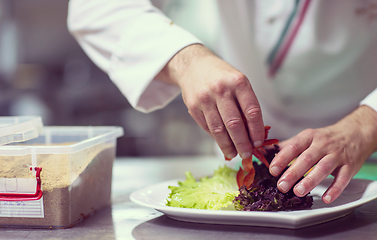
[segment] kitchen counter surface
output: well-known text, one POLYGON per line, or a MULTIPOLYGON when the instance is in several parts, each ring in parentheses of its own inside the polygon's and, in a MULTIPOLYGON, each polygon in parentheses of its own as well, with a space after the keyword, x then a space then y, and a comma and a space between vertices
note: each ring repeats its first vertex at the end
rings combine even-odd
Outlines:
MULTIPOLYGON (((173 220, 154 210, 134 204, 129 198, 132 192, 146 186, 171 179, 184 178, 184 171, 191 171, 195 177, 209 176, 223 162, 216 157, 208 156, 201 157, 138 158, 118 158, 114 164, 112 194, 112 204, 108 206, 71 228, 67 229, 32 229, 0 228, 0 239, 104 239, 108 240, 115 239, 203 239, 209 240, 214 239, 218 240, 225 239, 256 239, 260 240, 267 239, 318 239, 322 240, 349 239, 376 239, 377 231, 377 199, 360 207, 345 217, 318 225, 295 230, 275 228, 206 224, 190 223, 173 220)), ((356 177, 372 179, 377 177, 377 163, 373 161, 367 163, 356 177)))

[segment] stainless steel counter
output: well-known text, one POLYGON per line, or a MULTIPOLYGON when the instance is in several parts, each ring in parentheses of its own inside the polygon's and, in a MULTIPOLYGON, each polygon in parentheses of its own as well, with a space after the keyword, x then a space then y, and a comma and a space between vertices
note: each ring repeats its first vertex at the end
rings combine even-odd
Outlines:
POLYGON ((125 158, 116 160, 114 166, 112 194, 112 204, 96 213, 73 227, 68 229, 24 229, 0 228, 0 239, 121 239, 214 239, 218 240, 225 239, 252 239, 256 240, 271 239, 277 240, 282 239, 340 239, 344 240, 351 239, 377 239, 377 199, 362 206, 343 218, 319 225, 296 230, 274 228, 204 224, 181 222, 173 220, 154 210, 136 205, 129 200, 130 194, 136 189, 169 179, 184 178, 184 171, 190 171, 197 177, 209 175, 223 162, 213 157, 205 156, 201 157, 151 158, 125 158))

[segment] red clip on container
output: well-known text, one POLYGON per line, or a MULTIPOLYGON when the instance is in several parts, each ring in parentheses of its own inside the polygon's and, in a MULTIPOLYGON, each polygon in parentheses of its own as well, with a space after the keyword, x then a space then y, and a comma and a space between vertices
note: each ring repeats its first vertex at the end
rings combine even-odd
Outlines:
POLYGON ((32 168, 34 167, 30 167, 31 172, 34 169, 36 172, 36 179, 37 183, 36 184, 36 188, 35 193, 29 193, 31 194, 23 193, 12 193, 6 192, 0 193, 0 201, 18 201, 16 202, 25 201, 35 201, 41 199, 41 198, 43 195, 43 193, 41 189, 41 182, 40 175, 42 168, 38 167, 32 168))
MULTIPOLYGON (((17 142, 24 142, 31 139, 36 138, 43 132, 43 125, 41 117, 23 116, 19 117, 0 117, 0 145, 10 144, 17 142)), ((23 181, 19 182, 15 177, 16 189, 12 191, 9 187, 9 185, 12 185, 10 179, 2 179, 4 184, 4 186, 0 186, 0 201, 24 201, 39 200, 43 194, 41 190, 40 178, 40 174, 41 168, 37 168, 35 160, 30 163, 31 165, 30 169, 35 176, 37 183, 35 184, 34 193, 26 193, 19 188, 23 189, 23 181), (35 171, 38 169, 37 173, 35 171)), ((4 207, 0 211, 3 210, 4 212, 4 207)))
POLYGON ((116 139, 123 135, 123 129, 119 127, 43 127, 40 117, 0 117, 0 226, 51 228, 63 228, 72 226, 110 203, 111 191, 112 170, 116 147, 116 139))

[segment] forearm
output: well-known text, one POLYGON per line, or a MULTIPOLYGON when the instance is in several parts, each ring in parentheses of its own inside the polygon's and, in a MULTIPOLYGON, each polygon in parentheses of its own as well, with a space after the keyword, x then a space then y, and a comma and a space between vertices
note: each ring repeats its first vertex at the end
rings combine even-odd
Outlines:
POLYGON ((107 73, 111 64, 111 57, 119 46, 119 42, 123 35, 132 32, 133 34, 129 36, 129 39, 137 38, 141 39, 142 32, 147 30, 148 19, 152 26, 157 23, 165 21, 164 16, 158 12, 158 10, 153 7, 148 0, 111 1, 101 0, 93 0, 89 1, 81 0, 70 0, 68 9, 67 26, 69 31, 75 38, 86 53, 96 65, 107 73), (150 19, 154 17, 156 19, 150 19))
POLYGON ((101 0, 86 1, 82 0, 69 0, 68 28, 90 58, 98 66, 105 71, 134 108, 144 112, 150 112, 164 107, 180 93, 180 89, 176 86, 159 81, 154 81, 155 77, 172 57, 183 48, 189 45, 201 42, 195 36, 176 25, 160 11, 151 5, 150 1, 146 0, 109 1, 101 0))

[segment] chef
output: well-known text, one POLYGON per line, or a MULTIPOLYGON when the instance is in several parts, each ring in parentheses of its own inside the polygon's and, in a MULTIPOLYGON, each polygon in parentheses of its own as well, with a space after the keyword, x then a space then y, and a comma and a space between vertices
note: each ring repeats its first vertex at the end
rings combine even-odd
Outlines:
POLYGON ((257 0, 217 1, 221 29, 215 50, 210 51, 205 44, 190 33, 175 24, 147 0, 108 1, 102 0, 71 0, 69 4, 68 25, 69 29, 87 54, 99 67, 105 71, 135 109, 146 112, 162 108, 181 93, 189 112, 195 121, 214 138, 225 157, 231 159, 238 155, 242 158, 249 158, 255 149, 263 143, 265 136, 264 125, 273 126, 269 136, 283 140, 280 144, 281 150, 270 164, 271 175, 278 176, 293 159, 298 158, 280 178, 277 185, 283 193, 292 188, 297 196, 304 196, 330 174, 335 177, 333 183, 322 196, 324 203, 330 203, 337 198, 370 155, 377 149, 377 1, 367 0, 257 0), (299 178, 315 165, 305 178, 298 182, 299 178))

